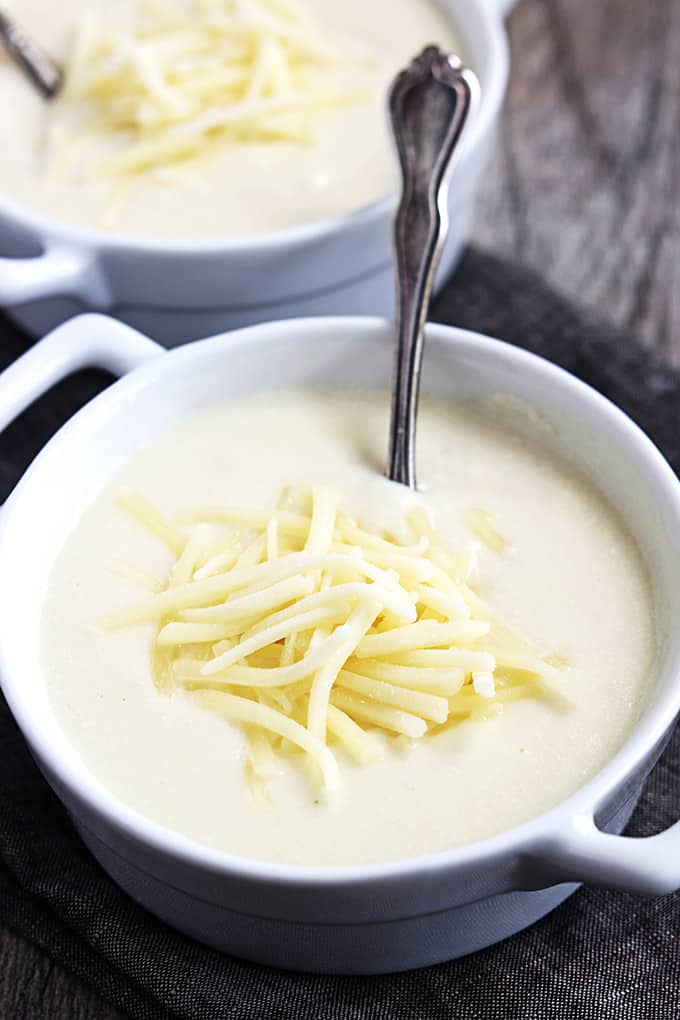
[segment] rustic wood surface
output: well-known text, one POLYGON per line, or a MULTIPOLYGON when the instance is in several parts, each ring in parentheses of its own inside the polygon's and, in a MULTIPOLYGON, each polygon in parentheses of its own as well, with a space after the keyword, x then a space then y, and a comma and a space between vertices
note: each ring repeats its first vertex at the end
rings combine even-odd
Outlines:
MULTIPOLYGON (((485 183, 475 236, 481 244, 534 266, 564 292, 599 309, 603 316, 640 334, 645 340, 680 365, 680 258, 680 132, 680 4, 666 0, 522 0, 509 20, 513 69, 496 159, 485 183)), ((0 1020, 119 1020, 122 1016, 25 941, 0 928, 0 1020)))
POLYGON ((477 228, 477 240, 500 253, 520 258, 549 278, 560 290, 596 307, 605 318, 629 328, 680 365, 680 129, 680 4, 667 0, 522 0, 509 20, 513 68, 495 164, 485 186, 477 228))

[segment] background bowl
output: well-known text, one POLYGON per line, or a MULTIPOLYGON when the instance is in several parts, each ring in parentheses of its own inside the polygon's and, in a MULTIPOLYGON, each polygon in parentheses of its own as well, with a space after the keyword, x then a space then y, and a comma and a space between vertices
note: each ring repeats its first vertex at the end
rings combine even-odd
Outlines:
MULTIPOLYGON (((105 310, 170 345, 255 322, 304 315, 335 314, 393 314, 393 288, 390 225, 395 199, 389 197, 340 218, 247 238, 200 242, 155 242, 70 226, 38 215, 0 197, 0 298, 13 318, 36 337, 83 310, 105 310)), ((474 208, 474 199, 490 152, 507 79, 507 44, 498 0, 437 0, 452 19, 466 58, 481 80, 482 98, 475 120, 471 123, 450 183, 450 231, 439 269, 439 281, 449 273, 461 252, 474 208)))
POLYGON ((162 354, 159 346, 112 319, 86 315, 62 326, 0 376, 0 428, 57 379, 88 363, 129 374, 90 403, 62 429, 33 464, 0 512, 0 669, 4 694, 40 768, 71 814, 78 831, 100 863, 131 896, 168 923, 210 945, 249 959, 295 969, 345 973, 375 973, 426 965, 476 950, 520 930, 560 903, 581 880, 639 892, 658 893, 680 888, 680 823, 654 838, 632 839, 618 837, 637 800, 643 780, 661 752, 680 707, 680 632, 671 625, 680 615, 680 580, 676 566, 680 544, 680 483, 654 446, 622 412, 572 376, 532 355, 489 338, 444 326, 428 327, 424 386, 435 394, 481 401, 503 393, 535 410, 547 425, 544 442, 572 459, 620 511, 646 560, 654 589, 662 648, 647 707, 621 749, 594 778, 550 811, 510 831, 463 848, 410 860, 353 868, 304 868, 246 860, 205 848, 131 810, 98 781, 62 731, 49 702, 40 656, 41 606, 52 565, 86 505, 139 446, 193 410, 250 392, 317 384, 379 386, 390 376, 393 327, 378 319, 309 319, 261 325, 162 354))

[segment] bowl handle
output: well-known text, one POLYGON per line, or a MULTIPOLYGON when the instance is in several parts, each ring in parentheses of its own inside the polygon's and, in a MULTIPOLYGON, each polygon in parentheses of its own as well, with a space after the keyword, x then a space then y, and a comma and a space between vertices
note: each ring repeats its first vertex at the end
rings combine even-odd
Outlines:
POLYGON ((98 367, 120 376, 164 352, 164 348, 131 328, 109 317, 95 314, 85 314, 72 319, 59 326, 9 366, 0 376, 0 432, 36 399, 65 377, 85 367, 98 367))
POLYGON ((574 818, 569 828, 553 841, 542 845, 535 854, 536 862, 548 869, 550 879, 559 882, 584 882, 603 887, 647 895, 664 895, 680 890, 680 821, 661 833, 647 837, 631 837, 608 834, 598 829, 592 816, 581 815, 574 818))
POLYGON ((110 288, 103 276, 98 263, 93 257, 58 244, 48 244, 41 255, 34 257, 0 258, 0 304, 11 306, 50 296, 67 295, 79 298, 90 307, 103 309, 111 306, 112 302, 110 288))

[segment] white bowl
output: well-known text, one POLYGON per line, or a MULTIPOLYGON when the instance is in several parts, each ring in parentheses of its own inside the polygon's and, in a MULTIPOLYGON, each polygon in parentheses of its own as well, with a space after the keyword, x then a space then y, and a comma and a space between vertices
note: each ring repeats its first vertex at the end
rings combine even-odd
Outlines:
POLYGON ((644 893, 665 893, 680 887, 680 822, 661 835, 639 840, 618 836, 636 803, 643 780, 662 751, 680 707, 680 629, 670 623, 680 618, 680 483, 651 442, 622 412, 575 378, 535 356, 488 338, 445 326, 428 327, 424 385, 430 392, 481 400, 503 392, 534 408, 551 428, 545 438, 579 465, 623 515, 645 558, 653 584, 663 644, 647 707, 620 751, 594 778, 552 810, 508 832, 464 848, 395 863, 352 868, 310 868, 261 863, 210 850, 143 817, 123 803, 98 781, 61 729, 50 704, 39 654, 42 600, 51 566, 87 503, 141 444, 196 408, 248 392, 312 384, 381 386, 391 376, 392 328, 380 319, 309 319, 260 325, 161 354, 159 346, 112 319, 89 315, 65 323, 0 376, 0 429, 54 382, 80 366, 94 364, 127 375, 85 407, 50 441, 0 511, 0 668, 4 693, 37 761, 91 851, 119 885, 144 906, 175 927, 212 946, 249 959, 295 969, 344 973, 376 973, 418 967, 471 952, 518 931, 557 905, 583 881, 644 893))
MULTIPOLYGON (((389 240, 394 198, 389 197, 340 218, 252 237, 202 242, 156 242, 70 226, 36 214, 0 197, 0 254, 10 257, 0 258, 0 302, 29 334, 39 336, 82 310, 104 310, 160 339, 166 346, 264 320, 321 314, 392 314, 394 287, 389 240)), ((473 211, 473 203, 490 151, 506 83, 508 62, 506 37, 499 9, 503 0, 439 0, 454 22, 467 58, 481 80, 483 99, 470 127, 450 184, 450 232, 438 273, 440 281, 451 270, 461 252, 473 211)))

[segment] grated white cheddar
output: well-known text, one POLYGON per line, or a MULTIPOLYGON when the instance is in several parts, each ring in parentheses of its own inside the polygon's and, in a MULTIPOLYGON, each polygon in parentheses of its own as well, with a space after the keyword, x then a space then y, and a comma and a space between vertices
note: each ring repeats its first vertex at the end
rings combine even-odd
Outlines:
POLYGON ((503 554, 511 549, 511 543, 498 529, 495 515, 480 508, 468 508, 464 516, 466 525, 479 540, 490 549, 499 554, 503 554))
POLYGON ((496 692, 494 677, 492 672, 473 671, 472 676, 472 681, 475 692, 483 698, 490 699, 494 697, 496 692))
POLYGON ((138 0, 123 12, 110 4, 87 12, 75 30, 65 65, 64 86, 52 110, 48 139, 51 168, 64 163, 64 153, 80 143, 106 142, 95 169, 113 181, 108 219, 114 219, 127 187, 142 175, 153 173, 162 178, 187 168, 200 169, 201 161, 229 147, 253 144, 313 145, 317 121, 332 110, 370 101, 375 89, 375 58, 353 40, 327 30, 296 0, 165 0, 138 0))
MULTIPOLYGON (((404 543, 355 523, 339 505, 338 494, 326 488, 285 492, 272 512, 207 507, 168 519, 143 497, 126 491, 118 504, 171 549, 177 559, 160 591, 149 592, 149 578, 130 569, 124 572, 131 582, 138 577, 147 591, 146 599, 104 621, 111 628, 149 623, 155 627, 152 656, 155 683, 162 692, 183 688, 200 706, 244 727, 248 787, 259 804, 268 802, 267 781, 280 770, 281 758, 304 751, 311 783, 329 790, 340 781, 336 747, 358 764, 370 764, 385 748, 377 736, 414 742, 467 719, 476 721, 497 716, 505 702, 552 692, 547 687, 567 664, 540 653, 503 623, 469 586, 465 550, 452 554, 438 546, 434 525, 424 508, 412 508, 406 521, 418 540, 404 543), (214 528, 223 527, 222 543, 215 541, 214 528)), ((487 525, 491 517, 474 514, 487 525)))

